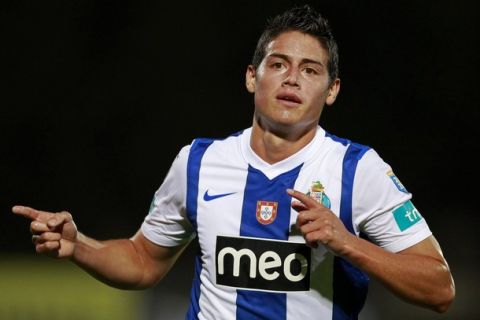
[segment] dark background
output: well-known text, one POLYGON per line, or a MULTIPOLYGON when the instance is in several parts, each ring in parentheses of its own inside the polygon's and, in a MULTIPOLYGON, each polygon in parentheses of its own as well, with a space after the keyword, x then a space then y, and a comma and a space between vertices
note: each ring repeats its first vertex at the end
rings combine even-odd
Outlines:
MULTIPOLYGON (((131 236, 140 226, 155 192, 180 148, 198 136, 221 137, 251 125, 253 102, 244 85, 244 74, 266 19, 301 1, 201 1, 197 2, 71 1, 4 1, 0 3, 0 93, 0 249, 2 254, 24 253, 33 255, 27 221, 10 213, 11 205, 22 204, 50 211, 68 210, 73 214, 78 227, 86 234, 101 239, 131 236)), ((449 313, 440 316, 400 302, 374 282, 366 310, 381 319, 477 319, 480 313, 473 306, 478 295, 479 274, 476 270, 480 255, 477 249, 478 213, 474 204, 478 194, 477 156, 472 155, 478 148, 479 94, 479 15, 476 1, 413 1, 310 1, 329 20, 340 48, 341 94, 334 105, 325 109, 320 124, 328 131, 375 148, 413 195, 413 200, 441 244, 457 284, 457 299, 449 313)), ((189 250, 166 280, 166 289, 174 282, 184 298, 188 298, 193 248, 189 250)), ((151 296, 162 295, 161 289, 154 289, 151 296)))

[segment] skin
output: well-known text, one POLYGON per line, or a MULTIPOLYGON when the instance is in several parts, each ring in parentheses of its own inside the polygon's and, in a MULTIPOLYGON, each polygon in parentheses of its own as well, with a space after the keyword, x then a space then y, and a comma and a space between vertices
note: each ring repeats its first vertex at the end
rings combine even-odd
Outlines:
POLYGON ((13 213, 23 216, 31 220, 30 227, 33 242, 37 253, 45 254, 57 258, 65 258, 69 259, 84 269, 97 279, 116 288, 127 289, 142 289, 154 286, 168 271, 186 246, 172 247, 165 247, 159 246, 146 239, 139 230, 131 239, 124 239, 100 241, 87 237, 78 231, 70 213, 65 211, 56 213, 42 211, 23 206, 14 206, 12 209, 13 213), (118 268, 119 264, 123 268, 118 268))
MULTIPOLYGON (((252 129, 251 148, 265 161, 272 164, 288 157, 302 148, 313 139, 324 105, 331 105, 335 100, 340 88, 340 79, 329 80, 327 69, 328 53, 314 37, 295 31, 281 33, 266 47, 266 55, 259 67, 248 66, 246 74, 246 89, 255 95, 255 109, 252 129)), ((409 248, 397 253, 390 253, 348 232, 342 223, 333 212, 299 191, 286 190, 295 200, 291 206, 299 212, 297 223, 308 245, 315 247, 320 244, 325 246, 336 255, 344 258, 377 279, 398 296, 412 303, 427 307, 440 312, 446 311, 454 298, 455 288, 447 263, 436 240, 432 236, 409 248)), ((12 211, 31 220, 30 231, 37 252, 60 258, 68 258, 101 281, 118 288, 139 289, 153 286, 166 274, 186 246, 168 248, 156 245, 145 238, 139 230, 131 239, 100 241, 87 237, 78 231, 69 212, 52 213, 16 205, 12 211)))

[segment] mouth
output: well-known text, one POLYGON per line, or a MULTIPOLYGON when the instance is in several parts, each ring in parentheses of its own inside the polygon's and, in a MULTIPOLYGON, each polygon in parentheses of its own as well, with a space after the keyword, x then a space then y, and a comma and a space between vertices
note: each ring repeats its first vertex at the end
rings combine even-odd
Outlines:
POLYGON ((285 104, 289 105, 293 105, 295 106, 302 103, 302 101, 296 94, 290 93, 283 93, 278 95, 277 95, 276 99, 285 104))

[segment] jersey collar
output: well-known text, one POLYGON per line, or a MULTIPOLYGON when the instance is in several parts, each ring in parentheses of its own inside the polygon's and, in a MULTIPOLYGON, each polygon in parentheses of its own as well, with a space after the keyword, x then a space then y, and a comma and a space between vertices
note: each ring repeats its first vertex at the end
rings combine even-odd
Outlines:
POLYGON ((271 179, 302 164, 309 159, 314 153, 318 151, 325 138, 325 131, 318 125, 315 136, 310 142, 296 153, 283 160, 273 164, 269 164, 259 157, 253 150, 250 145, 250 140, 252 128, 245 129, 240 140, 242 154, 246 162, 253 167, 261 171, 270 179, 271 179))

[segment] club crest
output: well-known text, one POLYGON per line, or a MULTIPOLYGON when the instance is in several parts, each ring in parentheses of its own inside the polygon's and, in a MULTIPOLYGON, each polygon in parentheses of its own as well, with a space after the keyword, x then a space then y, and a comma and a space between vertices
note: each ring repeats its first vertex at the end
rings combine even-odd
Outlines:
POLYGON ((269 201, 257 201, 256 216, 258 222, 264 225, 266 225, 270 224, 276 219, 277 213, 278 204, 277 202, 269 201))
POLYGON ((324 188, 320 181, 313 181, 311 186, 307 194, 309 196, 326 207, 329 208, 331 207, 331 203, 329 198, 328 197, 325 193, 324 188))

